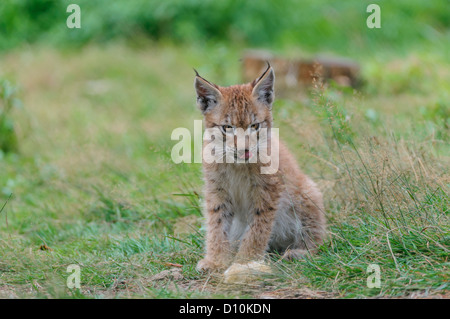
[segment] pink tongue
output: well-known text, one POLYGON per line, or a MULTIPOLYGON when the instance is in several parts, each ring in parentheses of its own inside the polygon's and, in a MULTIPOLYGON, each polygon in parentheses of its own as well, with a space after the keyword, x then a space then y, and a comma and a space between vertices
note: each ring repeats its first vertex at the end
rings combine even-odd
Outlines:
POLYGON ((250 151, 244 151, 246 152, 242 155, 238 157, 241 158, 245 158, 246 160, 250 158, 252 155, 250 151))

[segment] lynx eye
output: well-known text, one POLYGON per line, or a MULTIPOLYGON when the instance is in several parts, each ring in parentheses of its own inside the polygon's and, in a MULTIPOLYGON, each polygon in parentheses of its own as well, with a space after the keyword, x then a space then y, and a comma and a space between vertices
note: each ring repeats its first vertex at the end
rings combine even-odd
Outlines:
POLYGON ((229 134, 231 130, 231 134, 233 130, 233 127, 229 125, 222 125, 221 128, 222 132, 226 134, 228 129, 229 131, 230 129, 229 134))
POLYGON ((257 123, 253 124, 250 126, 251 130, 256 131, 258 131, 260 127, 260 123, 257 123))

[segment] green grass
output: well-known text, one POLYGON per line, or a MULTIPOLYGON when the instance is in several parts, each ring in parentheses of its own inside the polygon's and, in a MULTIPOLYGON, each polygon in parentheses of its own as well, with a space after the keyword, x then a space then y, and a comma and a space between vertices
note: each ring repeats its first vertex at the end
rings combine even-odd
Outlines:
POLYGON ((173 164, 170 157, 171 147, 176 143, 169 138, 175 127, 193 128, 193 119, 202 119, 194 103, 193 66, 209 79, 223 85, 240 82, 240 49, 223 45, 205 46, 178 46, 148 43, 136 49, 115 41, 105 46, 91 45, 75 51, 59 50, 37 45, 3 54, 0 65, 4 77, 19 89, 18 95, 25 107, 12 111, 19 150, 3 154, 0 160, 0 296, 67 298, 163 298, 258 297, 261 292, 280 296, 383 297, 448 294, 449 252, 449 100, 450 68, 445 52, 424 47, 403 56, 394 52, 355 57, 361 62, 366 84, 359 93, 332 87, 320 89, 300 102, 279 98, 274 107, 275 122, 304 171, 317 181, 324 193, 330 235, 318 254, 299 262, 280 262, 276 255, 270 260, 276 275, 261 283, 244 287, 225 285, 219 277, 198 274, 194 269, 204 250, 201 210, 202 177, 200 164, 173 164), (183 280, 151 281, 152 276, 171 267, 169 263, 182 265, 183 280), (81 290, 66 288, 67 267, 71 264, 81 265, 81 290), (368 264, 378 264, 381 269, 381 289, 369 289, 366 285, 368 264), (39 249, 44 244, 52 250, 39 249))

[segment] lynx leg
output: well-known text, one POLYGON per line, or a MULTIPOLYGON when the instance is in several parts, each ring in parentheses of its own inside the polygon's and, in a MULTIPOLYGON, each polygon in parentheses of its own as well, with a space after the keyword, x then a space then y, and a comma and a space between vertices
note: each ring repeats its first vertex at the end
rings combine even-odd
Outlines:
POLYGON ((230 214, 224 204, 219 204, 215 206, 209 205, 208 204, 207 219, 206 257, 198 262, 196 269, 201 272, 217 270, 226 268, 231 261, 232 256, 230 244, 228 238, 228 234, 231 224, 232 218, 232 214, 230 214))
POLYGON ((268 246, 271 233, 274 222, 275 210, 271 207, 263 211, 262 209, 255 209, 252 224, 242 240, 241 245, 237 254, 236 259, 239 262, 247 262, 255 260, 259 260, 263 258, 268 246))

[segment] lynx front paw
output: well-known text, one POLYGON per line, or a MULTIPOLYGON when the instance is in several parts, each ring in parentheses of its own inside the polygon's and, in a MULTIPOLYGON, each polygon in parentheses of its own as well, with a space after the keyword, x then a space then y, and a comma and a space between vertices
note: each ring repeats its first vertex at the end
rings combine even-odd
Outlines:
POLYGON ((299 249, 289 249, 283 254, 282 259, 290 261, 299 260, 303 259, 309 253, 307 250, 299 249))
POLYGON ((209 272, 221 269, 222 268, 224 268, 221 265, 214 262, 206 258, 199 261, 196 267, 196 270, 199 272, 209 272))

